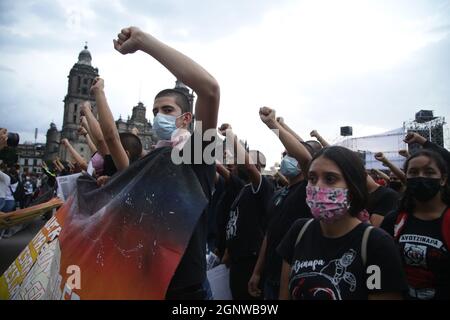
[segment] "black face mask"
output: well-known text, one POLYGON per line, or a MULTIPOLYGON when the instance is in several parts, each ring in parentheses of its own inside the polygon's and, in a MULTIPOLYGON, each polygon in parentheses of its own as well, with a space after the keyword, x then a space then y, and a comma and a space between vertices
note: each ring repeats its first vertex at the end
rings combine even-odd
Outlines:
POLYGON ((419 177, 414 178, 407 178, 407 190, 410 195, 417 200, 421 202, 425 202, 431 200, 440 191, 441 185, 440 186, 441 179, 429 178, 419 177))
POLYGON ((400 192, 402 188, 402 183, 399 181, 391 181, 388 186, 395 191, 400 192))

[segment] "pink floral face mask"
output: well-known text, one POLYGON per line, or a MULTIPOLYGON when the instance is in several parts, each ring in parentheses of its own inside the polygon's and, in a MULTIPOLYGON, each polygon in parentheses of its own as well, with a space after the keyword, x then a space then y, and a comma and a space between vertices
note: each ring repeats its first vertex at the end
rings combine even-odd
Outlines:
POLYGON ((348 198, 348 189, 340 188, 324 188, 309 186, 308 185, 306 190, 307 194, 306 201, 311 210, 313 217, 326 223, 331 223, 342 217, 347 211, 349 207, 348 198))

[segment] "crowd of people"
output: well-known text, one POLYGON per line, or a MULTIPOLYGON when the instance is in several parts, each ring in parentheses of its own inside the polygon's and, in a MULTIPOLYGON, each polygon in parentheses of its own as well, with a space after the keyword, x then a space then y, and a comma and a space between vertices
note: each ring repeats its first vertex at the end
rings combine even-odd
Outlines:
MULTIPOLYGON (((245 149, 230 124, 217 125, 220 91, 218 83, 206 70, 186 56, 137 28, 131 27, 122 30, 114 42, 115 49, 125 55, 141 50, 161 63, 178 79, 194 90, 196 94, 194 133, 188 130, 194 118, 188 97, 177 89, 164 89, 156 95, 153 107, 154 122, 153 127, 160 140, 153 152, 166 148, 182 150, 198 146, 202 155, 208 145, 202 140, 190 139, 197 133, 201 135, 210 130, 221 133, 213 140, 225 142, 226 150, 223 157, 216 157, 215 163, 208 162, 180 164, 191 166, 209 202, 197 223, 183 256, 166 293, 166 299, 213 299, 206 275, 206 270, 220 263, 229 268, 229 286, 234 300, 321 299, 450 299, 450 226, 448 169, 450 162, 450 152, 415 133, 409 133, 404 137, 407 144, 419 143, 423 148, 414 153, 399 149, 399 154, 405 157, 404 168, 398 168, 379 152, 374 157, 384 165, 385 170, 367 170, 358 154, 344 147, 331 145, 314 129, 309 140, 304 140, 288 125, 289 119, 277 117, 275 109, 263 106, 256 115, 268 129, 276 133, 284 148, 278 172, 274 176, 264 174, 265 158, 260 151, 245 149), (206 257, 212 257, 215 263, 209 264, 206 257)), ((44 177, 18 177, 17 168, 2 167, 0 174, 0 211, 7 212, 18 207, 15 196, 18 185, 23 184, 25 197, 19 207, 27 207, 37 196, 34 191, 54 195, 56 190, 55 176, 84 172, 95 177, 100 188, 131 165, 146 156, 137 133, 119 133, 106 98, 104 79, 96 78, 91 89, 99 113, 96 118, 88 101, 83 104, 79 134, 85 136, 92 153, 91 159, 83 159, 65 138, 60 143, 66 148, 75 161, 63 164, 58 159, 43 167, 44 177)), ((6 146, 6 128, 0 131, 0 149, 6 146)))

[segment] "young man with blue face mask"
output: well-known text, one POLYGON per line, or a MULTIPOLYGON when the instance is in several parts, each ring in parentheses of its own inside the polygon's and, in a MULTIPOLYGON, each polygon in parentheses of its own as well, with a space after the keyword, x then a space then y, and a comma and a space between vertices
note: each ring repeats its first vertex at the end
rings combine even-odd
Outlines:
POLYGON ((155 132, 160 140, 156 146, 156 148, 167 146, 178 147, 180 150, 191 135, 188 129, 193 117, 190 111, 190 104, 186 95, 181 91, 177 89, 165 89, 157 94, 155 98, 153 110, 154 117, 153 128, 155 132))
MULTIPOLYGON (((204 69, 190 58, 161 42, 152 36, 135 27, 123 28, 114 42, 115 49, 123 54, 129 54, 140 50, 148 54, 157 60, 171 72, 177 79, 193 89, 197 96, 195 111, 197 123, 194 134, 202 135, 207 129, 216 129, 220 96, 220 90, 217 81, 204 69)), ((207 217, 205 209, 198 220, 179 264, 172 278, 166 293, 166 299, 211 299, 209 287, 206 276, 206 251, 207 217)), ((162 90, 155 98, 153 109, 155 130, 161 140, 155 151, 162 153, 168 147, 179 147, 184 151, 189 145, 195 151, 196 138, 191 140, 183 150, 182 146, 190 135, 186 132, 193 117, 189 110, 189 102, 184 94, 174 89, 162 90)), ((182 164, 190 167, 195 174, 198 181, 193 181, 192 184, 200 185, 207 200, 210 200, 214 186, 215 170, 214 164, 207 164, 203 159, 201 164, 182 164)), ((205 143, 201 140, 201 152, 209 142, 205 143)), ((183 214, 197 215, 187 209, 183 214)))
POLYGON ((288 185, 275 193, 269 205, 268 211, 271 218, 265 236, 259 255, 258 260, 248 284, 249 293, 254 296, 261 295, 263 290, 265 300, 277 300, 280 286, 279 282, 281 273, 282 259, 276 251, 277 247, 293 223, 300 218, 307 218, 311 217, 310 210, 306 203, 306 190, 307 182, 302 172, 308 164, 311 158, 309 147, 302 143, 301 138, 291 129, 287 126, 281 118, 275 118, 275 111, 269 108, 265 107, 260 110, 260 119, 271 129, 279 129, 279 138, 285 147, 286 151, 280 165, 280 171, 282 175, 286 177, 288 181, 288 185))

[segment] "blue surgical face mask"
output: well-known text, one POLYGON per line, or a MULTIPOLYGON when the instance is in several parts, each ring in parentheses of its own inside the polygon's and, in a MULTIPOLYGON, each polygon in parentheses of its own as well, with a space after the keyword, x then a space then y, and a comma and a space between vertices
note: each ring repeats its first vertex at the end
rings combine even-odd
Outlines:
POLYGON ((177 117, 176 116, 161 114, 163 113, 158 113, 154 119, 153 126, 153 128, 160 139, 166 140, 170 140, 171 138, 172 133, 177 129, 176 125, 176 121, 177 117))
POLYGON ((287 177, 290 178, 294 177, 300 174, 300 170, 298 167, 298 161, 294 158, 289 156, 285 156, 282 160, 281 162, 280 169, 281 174, 282 174, 287 177))

